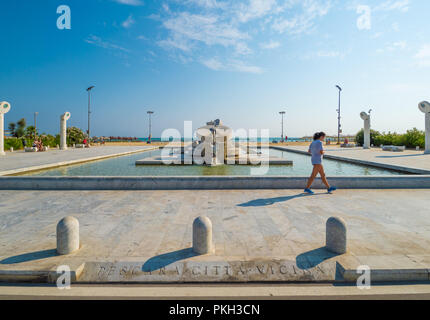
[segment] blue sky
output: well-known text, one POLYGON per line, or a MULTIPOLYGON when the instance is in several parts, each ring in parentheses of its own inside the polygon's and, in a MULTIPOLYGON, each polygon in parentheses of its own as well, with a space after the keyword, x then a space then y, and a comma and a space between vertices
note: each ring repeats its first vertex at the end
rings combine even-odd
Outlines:
POLYGON ((269 128, 272 136, 280 136, 280 110, 286 110, 286 134, 291 137, 307 135, 323 130, 330 134, 337 133, 337 84, 342 85, 343 133, 356 133, 363 125, 358 113, 373 108, 373 129, 402 132, 413 127, 424 128, 424 118, 417 106, 421 100, 430 100, 430 40, 428 16, 430 0, 383 0, 379 1, 331 0, 108 0, 42 0, 0 1, 2 20, 0 62, 0 99, 9 101, 13 108, 6 116, 6 123, 25 117, 31 123, 35 111, 39 111, 38 126, 42 132, 55 133, 59 132, 59 116, 66 111, 72 112, 71 125, 87 129, 87 87, 94 84, 93 99, 92 132, 96 135, 147 136, 147 110, 154 110, 154 136, 159 136, 165 128, 182 129, 183 121, 191 120, 196 128, 209 120, 220 118, 233 128, 269 128), (67 4, 71 10, 71 30, 58 30, 56 8, 67 4))

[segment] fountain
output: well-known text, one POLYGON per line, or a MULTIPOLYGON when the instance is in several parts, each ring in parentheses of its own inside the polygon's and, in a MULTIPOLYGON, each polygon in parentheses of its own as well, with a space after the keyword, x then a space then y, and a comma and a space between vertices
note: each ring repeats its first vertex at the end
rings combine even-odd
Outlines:
POLYGON ((222 123, 220 119, 206 123, 206 125, 196 130, 196 134, 197 140, 189 144, 185 143, 179 147, 176 145, 168 145, 163 148, 161 156, 152 157, 136 161, 136 165, 203 165, 208 166, 231 165, 259 165, 263 164, 292 165, 292 161, 276 157, 269 157, 267 147, 265 150, 252 147, 247 144, 245 146, 240 143, 234 141, 232 129, 222 123))

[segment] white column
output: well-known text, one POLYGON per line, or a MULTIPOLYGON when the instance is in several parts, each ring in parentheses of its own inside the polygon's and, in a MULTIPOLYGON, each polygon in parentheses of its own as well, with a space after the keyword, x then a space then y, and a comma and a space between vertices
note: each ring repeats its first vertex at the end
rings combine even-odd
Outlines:
POLYGON ((0 105, 0 156, 4 156, 5 155, 4 148, 4 114, 5 114, 10 111, 10 104, 7 102, 1 102, 0 105))
POLYGON ((426 120, 425 127, 426 132, 425 141, 425 154, 430 154, 430 112, 427 112, 425 115, 425 122, 426 120))
POLYGON ((360 116, 364 121, 364 139, 363 148, 366 149, 370 149, 370 141, 371 143, 370 134, 370 114, 365 113, 367 112, 362 112, 360 115, 360 116))
POLYGON ((424 114, 425 112, 425 154, 430 154, 430 103, 426 101, 419 103, 419 108, 424 114))
POLYGON ((63 150, 67 150, 67 120, 70 119, 71 115, 70 112, 65 112, 60 118, 60 149, 63 150))

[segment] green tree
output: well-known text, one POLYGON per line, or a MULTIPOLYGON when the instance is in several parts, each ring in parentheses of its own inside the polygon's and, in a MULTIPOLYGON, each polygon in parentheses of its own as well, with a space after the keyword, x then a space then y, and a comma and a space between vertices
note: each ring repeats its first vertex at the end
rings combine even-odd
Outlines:
POLYGON ((23 118, 16 123, 9 123, 8 129, 13 137, 20 138, 24 137, 26 133, 26 120, 23 118))
POLYGON ((37 137, 39 132, 35 131, 35 127, 33 126, 28 126, 25 130, 25 137, 28 139, 34 140, 36 138, 35 136, 35 132, 37 137))

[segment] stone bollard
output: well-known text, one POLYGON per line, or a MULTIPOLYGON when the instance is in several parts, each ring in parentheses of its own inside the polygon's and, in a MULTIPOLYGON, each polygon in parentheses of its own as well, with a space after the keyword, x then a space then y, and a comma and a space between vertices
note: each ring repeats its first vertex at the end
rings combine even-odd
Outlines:
POLYGON ((12 146, 10 149, 11 154, 12 153, 14 152, 14 148, 12 146))
POLYGON ((57 253, 61 255, 67 255, 79 250, 80 246, 79 233, 79 221, 73 217, 69 216, 64 218, 58 223, 57 228, 57 253))
POLYGON ((347 250, 347 234, 346 223, 342 218, 332 217, 327 220, 326 227, 326 248, 327 250, 337 254, 345 254, 347 250))
POLYGON ((207 217, 199 217, 193 221, 193 251, 198 254, 202 255, 211 253, 213 252, 212 235, 212 224, 211 220, 207 217))

